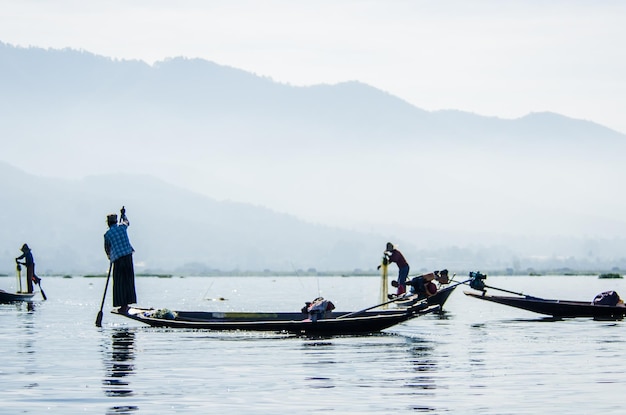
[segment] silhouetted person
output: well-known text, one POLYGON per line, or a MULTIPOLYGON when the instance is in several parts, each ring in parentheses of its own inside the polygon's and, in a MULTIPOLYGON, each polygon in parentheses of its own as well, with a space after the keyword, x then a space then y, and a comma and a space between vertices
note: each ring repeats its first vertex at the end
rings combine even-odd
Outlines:
POLYGON ((119 307, 118 312, 123 313, 128 312, 128 304, 136 303, 135 279, 133 261, 132 255, 134 251, 130 243, 127 231, 129 222, 125 214, 125 208, 123 207, 120 212, 121 214, 119 224, 118 223, 116 214, 111 214, 107 216, 108 231, 104 235, 104 248, 113 268, 113 307, 119 307))
MULTIPOLYGON (((399 271, 398 270, 397 291, 396 295, 403 295, 406 291, 406 282, 409 272, 410 268, 408 263, 401 252, 395 248, 395 247, 390 241, 386 245, 386 249, 384 255, 388 263, 394 262, 397 264, 399 271)), ((380 269, 380 264, 377 268, 380 269)))
POLYGON ((26 266, 27 274, 26 278, 27 284, 27 292, 32 294, 33 290, 33 282, 37 283, 41 280, 35 275, 35 264, 32 252, 28 245, 25 243, 21 248, 22 254, 15 259, 17 264, 26 266), (19 262, 20 259, 24 259, 24 262, 19 262))

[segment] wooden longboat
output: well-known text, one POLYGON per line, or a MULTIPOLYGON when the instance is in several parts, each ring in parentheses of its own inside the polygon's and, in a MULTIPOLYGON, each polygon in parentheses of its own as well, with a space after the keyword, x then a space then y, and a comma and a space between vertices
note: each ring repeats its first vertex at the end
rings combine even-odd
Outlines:
POLYGON ((613 306, 605 305, 596 305, 591 302, 537 298, 530 296, 505 296, 489 295, 483 292, 476 292, 464 291, 465 294, 471 297, 487 301, 522 309, 536 313, 551 316, 557 318, 566 318, 589 317, 601 319, 622 319, 626 314, 626 308, 622 305, 613 306))
POLYGON ((420 316, 434 312, 440 308, 436 305, 431 306, 423 302, 407 308, 391 309, 377 311, 337 312, 328 313, 325 317, 316 321, 310 321, 305 313, 282 312, 215 312, 193 311, 168 311, 164 313, 160 310, 132 307, 125 313, 120 313, 116 308, 111 312, 154 327, 213 330, 233 330, 279 332, 303 335, 347 335, 375 333, 420 316))
POLYGON ((20 292, 14 293, 3 291, 5 290, 0 290, 0 303, 7 304, 5 303, 10 303, 27 301, 31 301, 35 293, 24 293, 20 292))

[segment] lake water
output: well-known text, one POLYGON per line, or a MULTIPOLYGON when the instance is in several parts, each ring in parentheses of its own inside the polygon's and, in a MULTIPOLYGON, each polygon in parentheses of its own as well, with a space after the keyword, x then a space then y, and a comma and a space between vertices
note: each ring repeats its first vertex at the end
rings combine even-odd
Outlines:
MULTIPOLYGON (((107 296, 102 329, 94 326, 106 279, 49 277, 41 281, 48 300, 26 305, 0 305, 0 335, 3 357, 0 369, 0 414, 196 414, 207 413, 230 414, 366 413, 387 414, 429 413, 438 414, 535 414, 544 412, 578 414, 624 414, 621 396, 626 386, 626 322, 585 319, 550 321, 535 314, 463 296, 463 285, 449 298, 444 315, 427 315, 371 336, 308 338, 269 333, 242 333, 154 329, 109 313, 111 306, 110 291, 107 296)), ((333 301, 341 312, 361 309, 379 302, 379 277, 293 277, 204 277, 168 278, 146 277, 137 279, 139 305, 191 310, 295 311, 319 294, 333 301)), ((591 301, 598 292, 613 289, 626 296, 625 280, 601 280, 594 276, 507 277, 489 276, 488 285, 542 297, 591 301)), ((0 289, 14 290, 15 278, 0 278, 0 289)))

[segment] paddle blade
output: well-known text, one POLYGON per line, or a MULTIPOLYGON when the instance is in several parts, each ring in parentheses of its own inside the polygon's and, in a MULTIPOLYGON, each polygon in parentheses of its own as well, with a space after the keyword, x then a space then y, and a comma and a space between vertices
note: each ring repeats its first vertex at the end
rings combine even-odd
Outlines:
POLYGON ((96 327, 100 327, 103 325, 101 325, 103 317, 103 312, 104 311, 100 310, 97 316, 95 323, 96 327))
POLYGON ((47 297, 44 291, 41 286, 40 282, 38 282, 38 285, 44 301, 47 300, 47 297))

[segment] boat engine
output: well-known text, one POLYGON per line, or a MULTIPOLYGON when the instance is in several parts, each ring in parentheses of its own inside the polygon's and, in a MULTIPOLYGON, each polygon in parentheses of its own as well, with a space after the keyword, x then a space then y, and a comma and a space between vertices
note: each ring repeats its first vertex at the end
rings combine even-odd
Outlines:
POLYGON ((471 279, 469 283, 469 286, 473 289, 480 291, 484 291, 485 289, 485 285, 484 280, 488 277, 484 274, 483 274, 479 271, 475 272, 471 272, 470 271, 469 276, 471 279))

